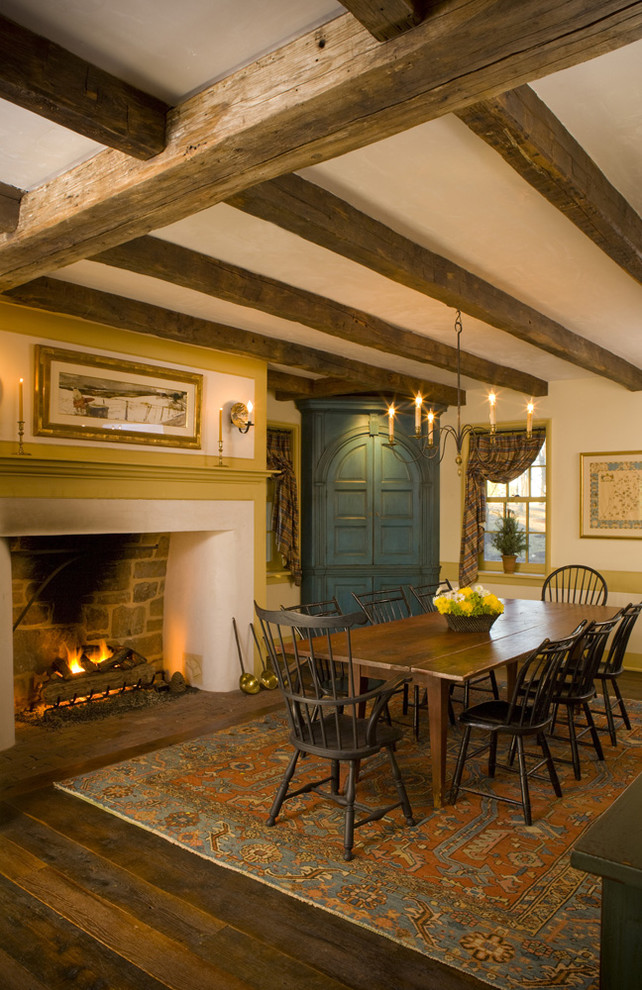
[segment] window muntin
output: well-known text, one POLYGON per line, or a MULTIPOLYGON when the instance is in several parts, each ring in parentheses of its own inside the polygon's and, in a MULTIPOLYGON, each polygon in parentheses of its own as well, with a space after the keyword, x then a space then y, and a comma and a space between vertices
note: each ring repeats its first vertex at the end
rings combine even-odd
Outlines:
POLYGON ((528 549, 518 557, 522 572, 544 572, 546 568, 547 490, 546 465, 546 441, 533 464, 518 478, 508 483, 486 482, 487 512, 482 567, 496 570, 501 562, 501 554, 492 546, 492 533, 509 508, 514 513, 520 525, 526 532, 528 537, 528 549))

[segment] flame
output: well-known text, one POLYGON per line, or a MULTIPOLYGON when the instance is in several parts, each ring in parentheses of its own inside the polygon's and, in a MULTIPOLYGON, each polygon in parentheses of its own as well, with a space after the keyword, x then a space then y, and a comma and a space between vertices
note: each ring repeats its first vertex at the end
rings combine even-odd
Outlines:
POLYGON ((98 664, 101 663, 112 656, 113 652, 104 639, 93 647, 93 651, 90 658, 93 662, 98 664))
POLYGON ((82 655, 82 649, 78 647, 71 648, 67 647, 67 664, 72 673, 76 674, 85 672, 79 661, 82 655))

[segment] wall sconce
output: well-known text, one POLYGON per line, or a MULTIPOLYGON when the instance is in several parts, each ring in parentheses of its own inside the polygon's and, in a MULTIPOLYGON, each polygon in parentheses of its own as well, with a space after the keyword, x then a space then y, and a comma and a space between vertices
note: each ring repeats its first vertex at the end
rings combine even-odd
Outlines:
POLYGON ((253 405, 251 401, 246 404, 242 402, 234 403, 231 408, 230 417, 232 425, 236 427, 242 434, 246 434, 254 424, 251 420, 251 416, 253 409, 253 405))

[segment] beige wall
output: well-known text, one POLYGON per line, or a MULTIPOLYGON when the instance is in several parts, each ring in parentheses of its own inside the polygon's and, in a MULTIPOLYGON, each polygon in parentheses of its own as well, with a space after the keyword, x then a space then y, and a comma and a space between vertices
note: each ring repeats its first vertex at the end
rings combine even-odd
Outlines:
MULTIPOLYGON (((632 393, 601 378, 587 378, 550 383, 548 396, 536 400, 536 421, 545 421, 549 428, 549 454, 551 486, 549 564, 551 569, 566 563, 583 563, 594 567, 605 575, 609 588, 609 601, 617 605, 642 600, 642 539, 580 538, 579 514, 580 500, 580 453, 642 450, 642 393, 632 393)), ((451 449, 443 460, 441 478, 440 527, 442 574, 456 577, 458 568, 463 490, 451 449)), ((480 580, 487 585, 494 583, 504 595, 520 593, 525 597, 538 596, 542 578, 523 578, 511 579, 480 574, 480 580)), ((499 394, 497 417, 499 426, 503 422, 517 423, 525 419, 525 397, 506 391, 499 394)), ((467 390, 468 403, 463 412, 463 421, 481 425, 487 423, 488 407, 485 390, 467 390)), ((627 664, 642 667, 642 629, 636 628, 627 664)), ((455 422, 454 412, 450 409, 443 422, 455 422)))

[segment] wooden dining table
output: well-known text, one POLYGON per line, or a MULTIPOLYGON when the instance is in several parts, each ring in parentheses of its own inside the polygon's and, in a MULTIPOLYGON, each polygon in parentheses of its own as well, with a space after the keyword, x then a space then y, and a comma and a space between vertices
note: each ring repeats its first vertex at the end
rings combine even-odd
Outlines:
POLYGON ((463 684, 477 676, 500 667, 506 667, 508 692, 512 691, 518 662, 539 645, 545 638, 558 639, 570 634, 583 619, 602 621, 618 613, 618 607, 574 604, 521 599, 504 599, 505 611, 495 622, 489 633, 455 632, 449 629, 445 618, 438 613, 427 613, 391 622, 353 628, 351 632, 353 662, 357 676, 382 676, 382 671, 405 673, 427 691, 433 803, 435 808, 441 807, 445 797, 449 691, 452 684, 463 684))

